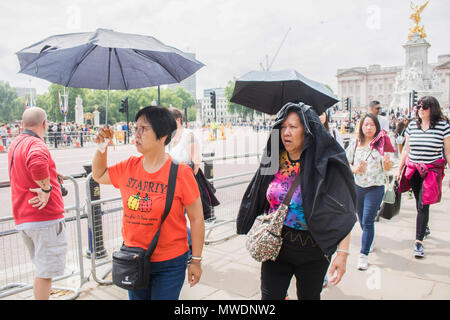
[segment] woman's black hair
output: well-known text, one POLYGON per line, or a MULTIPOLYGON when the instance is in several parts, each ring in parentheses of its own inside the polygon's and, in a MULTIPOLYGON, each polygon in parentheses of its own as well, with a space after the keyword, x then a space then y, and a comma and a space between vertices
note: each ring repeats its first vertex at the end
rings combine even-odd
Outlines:
POLYGON ((378 135, 381 130, 380 124, 377 118, 377 117, 372 114, 368 113, 366 113, 361 119, 360 121, 359 128, 358 136, 361 144, 365 142, 365 136, 362 129, 365 119, 368 118, 372 119, 375 124, 376 128, 375 138, 378 135))
MULTIPOLYGON (((439 102, 438 101, 435 97, 431 96, 423 96, 418 100, 417 105, 426 106, 427 106, 431 109, 430 112, 430 128, 434 128, 437 123, 441 120, 445 120, 445 118, 442 113, 439 102)), ((415 114, 416 121, 416 125, 420 128, 422 123, 422 118, 421 120, 418 113, 420 109, 416 109, 415 114)))
POLYGON ((328 132, 329 130, 329 123, 328 112, 326 111, 324 111, 325 117, 325 123, 323 124, 324 126, 327 130, 328 132))
POLYGON ((138 111, 135 117, 135 122, 142 116, 144 116, 146 121, 150 124, 152 128, 155 133, 157 139, 160 139, 166 136, 165 145, 168 145, 170 142, 172 137, 172 133, 177 130, 176 121, 174 117, 168 108, 159 106, 148 106, 138 111))

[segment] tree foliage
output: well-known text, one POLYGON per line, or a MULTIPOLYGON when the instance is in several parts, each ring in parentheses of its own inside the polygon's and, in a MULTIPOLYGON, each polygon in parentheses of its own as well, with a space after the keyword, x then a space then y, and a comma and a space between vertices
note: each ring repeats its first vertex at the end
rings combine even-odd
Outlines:
POLYGON ((20 120, 22 113, 25 109, 24 104, 24 98, 20 99, 17 95, 15 88, 10 87, 9 83, 0 80, 0 122, 11 122, 15 120, 20 120))
POLYGON ((235 84, 235 82, 231 81, 229 81, 226 88, 225 89, 225 94, 227 101, 227 108, 228 112, 233 114, 234 113, 238 114, 243 120, 247 119, 247 115, 252 121, 254 114, 255 110, 232 102, 230 100, 232 96, 234 90, 235 84))
MULTIPOLYGON (((126 115, 118 111, 122 100, 128 96, 128 101, 130 121, 134 121, 134 117, 140 108, 151 105, 158 102, 158 91, 155 87, 151 88, 128 90, 111 90, 109 94, 108 123, 113 123, 126 120, 126 115)), ((68 105, 67 121, 71 122, 75 120, 75 101, 78 96, 82 97, 84 112, 93 112, 96 106, 100 114, 100 123, 105 123, 107 94, 107 90, 98 90, 79 88, 66 88, 66 92, 69 100, 68 105)), ((16 120, 20 120, 25 107, 23 97, 18 97, 15 89, 11 87, 7 82, 0 81, 0 121, 9 122, 16 120)), ((172 106, 183 110, 187 107, 188 117, 189 121, 195 121, 196 114, 195 105, 195 99, 184 89, 179 86, 176 90, 166 89, 160 89, 160 104, 163 106, 172 106)), ((64 122, 64 116, 60 111, 58 101, 58 92, 63 96, 64 89, 62 85, 55 84, 51 84, 46 93, 37 95, 36 100, 36 105, 46 110, 49 121, 64 122)))

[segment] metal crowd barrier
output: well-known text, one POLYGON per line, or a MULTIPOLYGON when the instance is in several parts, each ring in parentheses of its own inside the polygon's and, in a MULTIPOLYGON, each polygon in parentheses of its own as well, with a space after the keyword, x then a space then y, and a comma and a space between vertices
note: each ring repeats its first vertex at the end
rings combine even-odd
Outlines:
MULTIPOLYGON (((91 274, 93 279, 98 283, 104 285, 112 284, 112 280, 106 279, 112 270, 112 260, 111 255, 113 251, 119 250, 123 242, 121 232, 123 210, 122 199, 120 196, 104 199, 100 199, 95 190, 97 187, 92 178, 92 174, 89 174, 86 179, 86 206, 88 218, 89 250, 89 254, 91 258, 91 274), (94 197, 98 199, 91 199, 94 197)), ((251 181, 251 177, 256 171, 250 171, 223 177, 210 179, 213 184, 223 181, 245 177, 245 179, 226 183, 219 185, 215 185, 216 191, 216 196, 220 202, 220 206, 214 207, 213 216, 205 222, 205 243, 206 245, 226 240, 232 237, 236 236, 234 225, 229 225, 236 221, 236 218, 242 196, 242 186, 246 185, 251 181), (213 231, 215 238, 211 237, 213 231), (225 226, 229 228, 219 228, 225 226)), ((208 161, 221 160, 226 160, 247 157, 259 156, 259 154, 248 154, 236 156, 209 158, 208 161)))
MULTIPOLYGON (((27 249, 22 240, 19 233, 15 230, 13 217, 4 217, 0 219, 0 298, 18 294, 33 288, 34 275, 33 272, 33 264, 27 249)), ((82 250, 82 230, 80 217, 84 209, 80 206, 79 187, 77 181, 72 177, 65 177, 65 180, 69 180, 73 183, 75 192, 75 201, 74 205, 65 207, 65 216, 68 247, 67 249, 65 274, 52 280, 52 294, 57 294, 58 290, 62 292, 62 299, 69 300, 77 298, 84 283, 89 280, 85 277, 82 250), (65 286, 57 286, 56 283, 64 280, 65 286), (64 293, 68 291, 73 293, 70 296, 64 293)))
MULTIPOLYGON (((65 207, 65 218, 67 230, 68 246, 66 268, 63 276, 53 279, 52 294, 56 290, 71 292, 72 294, 63 293, 61 299, 75 299, 79 296, 82 285, 89 281, 89 276, 85 276, 84 258, 90 259, 90 274, 97 283, 104 285, 112 284, 111 280, 105 279, 111 271, 111 256, 112 252, 119 249, 122 243, 121 229, 123 209, 121 196, 100 199, 100 187, 92 178, 90 173, 86 179, 86 201, 83 207, 80 202, 80 191, 76 178, 84 177, 86 173, 64 178, 73 182, 75 199, 74 205, 65 207), (60 281, 70 282, 68 286, 55 286, 60 281), (87 241, 88 252, 83 252, 83 240, 87 241)), ((22 293, 33 288, 33 264, 27 249, 15 228, 13 217, 0 218, 0 298, 16 295, 20 298, 28 298, 22 293)), ((209 179, 216 187, 216 196, 222 204, 213 208, 213 216, 205 222, 205 244, 210 244, 228 239, 236 235, 234 224, 243 192, 242 187, 249 182, 255 171, 251 171, 222 177, 209 179)), ((207 162, 211 167, 213 161, 259 156, 258 154, 248 154, 236 156, 205 158, 205 167, 207 162)), ((0 187, 9 187, 9 182, 0 182, 0 187)))
MULTIPOLYGON (((49 148, 61 149, 62 148, 80 148, 95 145, 94 139, 96 132, 93 130, 87 133, 80 131, 75 131, 66 133, 64 132, 54 132, 50 131, 45 134, 43 138, 49 148)), ((131 133, 129 140, 127 137, 129 132, 123 131, 115 131, 114 144, 120 145, 125 144, 128 140, 130 144, 133 140, 133 136, 131 133)), ((0 138, 0 145, 3 145, 5 150, 6 150, 17 135, 11 134, 5 139, 6 144, 0 138)))

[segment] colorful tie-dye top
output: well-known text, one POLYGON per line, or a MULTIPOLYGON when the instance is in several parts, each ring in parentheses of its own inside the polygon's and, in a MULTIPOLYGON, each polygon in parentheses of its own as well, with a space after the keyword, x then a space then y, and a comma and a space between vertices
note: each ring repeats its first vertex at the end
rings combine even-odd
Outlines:
MULTIPOLYGON (((269 185, 266 195, 268 201, 270 205, 269 213, 276 211, 283 201, 291 186, 300 170, 300 165, 299 161, 292 161, 290 160, 286 151, 282 151, 280 154, 279 170, 278 171, 269 185)), ((284 225, 299 230, 308 230, 303 211, 301 192, 301 186, 299 185, 292 196, 287 215, 284 225)))

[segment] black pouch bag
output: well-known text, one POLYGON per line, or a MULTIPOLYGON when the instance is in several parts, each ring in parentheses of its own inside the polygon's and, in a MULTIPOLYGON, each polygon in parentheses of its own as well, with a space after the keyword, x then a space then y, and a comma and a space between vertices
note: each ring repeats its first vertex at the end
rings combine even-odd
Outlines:
POLYGON ((382 202, 379 212, 379 216, 385 219, 389 220, 393 218, 394 216, 398 215, 400 210, 401 204, 401 194, 399 190, 399 184, 397 180, 394 183, 395 201, 394 203, 390 203, 382 202))
POLYGON ((165 207, 160 226, 152 240, 147 250, 137 247, 128 247, 123 244, 119 251, 112 252, 112 279, 114 284, 126 290, 140 290, 148 287, 151 273, 150 266, 150 258, 157 245, 162 224, 165 220, 171 208, 174 195, 177 173, 178 169, 178 165, 172 160, 169 176, 168 188, 167 190, 165 207))

